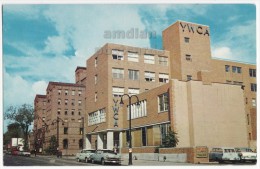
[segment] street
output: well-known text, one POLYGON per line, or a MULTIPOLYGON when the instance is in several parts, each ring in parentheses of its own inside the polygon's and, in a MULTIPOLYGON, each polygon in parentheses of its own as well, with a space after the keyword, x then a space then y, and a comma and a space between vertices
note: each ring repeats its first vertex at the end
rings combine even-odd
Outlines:
MULTIPOLYGON (((3 157, 4 162, 3 165, 6 166, 101 166, 101 164, 94 164, 90 163, 78 162, 72 157, 66 157, 58 158, 55 156, 43 156, 37 155, 36 157, 32 156, 31 157, 17 156, 10 155, 4 154, 3 157)), ((153 161, 137 160, 133 160, 133 166, 204 166, 208 165, 213 166, 224 166, 222 165, 228 166, 237 165, 235 166, 242 165, 248 165, 252 166, 255 164, 249 163, 241 163, 231 164, 233 163, 220 164, 215 162, 211 163, 198 164, 184 163, 165 162, 159 161, 153 161)), ((121 166, 127 166, 128 164, 128 159, 124 159, 122 162, 121 166)))

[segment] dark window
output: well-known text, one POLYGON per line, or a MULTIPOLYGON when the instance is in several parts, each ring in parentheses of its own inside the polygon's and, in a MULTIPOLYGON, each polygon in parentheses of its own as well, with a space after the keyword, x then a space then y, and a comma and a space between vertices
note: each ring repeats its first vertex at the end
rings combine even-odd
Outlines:
POLYGON ((64 127, 64 134, 68 134, 68 127, 64 127))
POLYGON ((233 66, 232 67, 232 72, 235 73, 242 73, 242 68, 241 67, 233 66))
POLYGON ((74 110, 72 110, 71 114, 74 115, 74 110))
POLYGON ((68 149, 68 139, 64 139, 63 142, 63 149, 68 149))
POLYGON ((187 79, 188 81, 192 80, 192 76, 191 75, 187 75, 187 79))
POLYGON ((256 77, 256 69, 249 69, 249 73, 250 77, 256 77))
POLYGON ((184 37, 184 39, 185 43, 189 43, 190 38, 188 37, 184 37))
POLYGON ((189 61, 193 60, 192 59, 191 55, 187 54, 184 56, 186 56, 186 60, 189 61))
POLYGON ((80 128, 80 135, 84 134, 83 133, 83 128, 80 128))
POLYGON ((68 115, 68 110, 65 110, 65 115, 68 115))
POLYGON ((230 66, 229 65, 225 65, 225 71, 228 72, 230 71, 230 66))
POLYGON ((127 130, 126 133, 126 139, 128 143, 130 141, 130 137, 129 130, 127 130))
POLYGON ((251 84, 251 91, 256 92, 257 90, 257 85, 252 83, 251 84))
POLYGON ((83 149, 83 140, 81 138, 79 141, 79 149, 83 149))
POLYGON ((147 136, 146 129, 144 126, 142 129, 142 146, 147 146, 147 136))

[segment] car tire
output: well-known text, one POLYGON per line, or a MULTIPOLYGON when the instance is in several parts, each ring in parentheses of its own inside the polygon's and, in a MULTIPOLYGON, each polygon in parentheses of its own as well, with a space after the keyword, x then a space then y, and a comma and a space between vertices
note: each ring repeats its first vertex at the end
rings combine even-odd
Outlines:
POLYGON ((92 164, 96 163, 95 162, 94 159, 91 159, 92 164))
POLYGON ((101 159, 101 164, 104 165, 105 165, 105 160, 103 159, 101 159))

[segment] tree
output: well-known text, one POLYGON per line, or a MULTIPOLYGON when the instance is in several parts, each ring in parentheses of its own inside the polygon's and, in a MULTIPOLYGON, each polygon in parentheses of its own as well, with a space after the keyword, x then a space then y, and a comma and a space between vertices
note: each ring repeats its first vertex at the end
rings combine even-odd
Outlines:
POLYGON ((50 140, 49 141, 50 143, 48 147, 45 151, 49 154, 53 154, 51 155, 56 154, 56 149, 57 151, 56 147, 57 149, 57 140, 55 136, 51 136, 50 140))
POLYGON ((34 119, 34 110, 31 105, 26 104, 22 104, 24 105, 18 107, 10 106, 5 113, 4 118, 4 119, 8 119, 13 121, 19 125, 21 129, 23 134, 24 144, 24 149, 27 150, 28 148, 28 143, 29 127, 32 123, 34 119))
POLYGON ((7 126, 7 130, 4 134, 3 137, 3 141, 4 145, 6 145, 10 143, 11 138, 19 138, 23 137, 23 134, 19 124, 17 123, 12 123, 7 126))
POLYGON ((163 141, 163 145, 160 146, 162 147, 176 147, 179 141, 177 135, 178 134, 170 129, 169 132, 163 140, 162 143, 163 141))

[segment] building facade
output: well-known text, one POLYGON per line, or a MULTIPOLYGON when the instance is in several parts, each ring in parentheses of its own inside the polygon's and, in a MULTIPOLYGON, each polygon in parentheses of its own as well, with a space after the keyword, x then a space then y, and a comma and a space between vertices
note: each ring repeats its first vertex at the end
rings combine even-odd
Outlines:
POLYGON ((89 148, 100 149, 112 149, 116 147, 123 153, 128 152, 129 140, 129 121, 128 98, 123 94, 138 95, 140 107, 135 104, 136 100, 132 100, 131 111, 133 128, 132 132, 133 148, 134 153, 154 152, 155 147, 163 144, 163 139, 171 128, 178 133, 179 141, 178 147, 191 147, 201 145, 210 147, 215 146, 246 146, 256 148, 256 65, 212 58, 210 43, 210 31, 208 26, 181 21, 177 21, 162 32, 164 50, 148 49, 108 43, 101 48, 86 61, 86 67, 77 67, 75 73, 75 84, 50 82, 46 91, 46 115, 44 122, 48 125, 45 139, 46 145, 51 136, 59 136, 59 148, 66 154, 74 154, 83 147, 89 148), (125 103, 123 107, 118 106, 122 95, 125 103))

